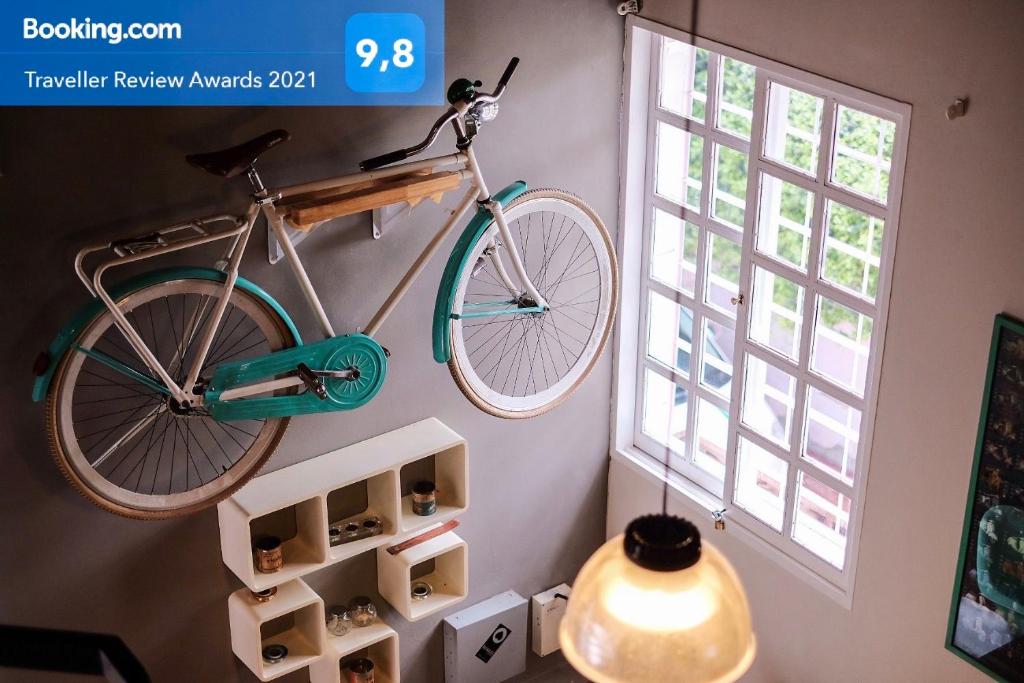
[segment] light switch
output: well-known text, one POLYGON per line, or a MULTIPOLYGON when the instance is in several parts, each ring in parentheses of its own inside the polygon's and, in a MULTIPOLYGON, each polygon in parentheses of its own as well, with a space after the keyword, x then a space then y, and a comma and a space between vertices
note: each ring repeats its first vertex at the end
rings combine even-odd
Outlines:
POLYGON ((566 598, 571 594, 571 589, 567 584, 563 583, 546 591, 533 595, 531 602, 532 626, 532 649, 538 656, 545 656, 559 649, 558 631, 560 622, 565 612, 567 603, 566 598))

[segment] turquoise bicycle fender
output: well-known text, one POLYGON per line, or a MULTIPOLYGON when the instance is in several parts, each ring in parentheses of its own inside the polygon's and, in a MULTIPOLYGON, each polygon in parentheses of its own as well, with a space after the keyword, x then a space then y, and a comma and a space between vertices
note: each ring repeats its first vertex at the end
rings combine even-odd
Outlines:
MULTIPOLYGON (((459 279, 468 259, 470 252, 493 221, 491 213, 485 208, 481 207, 471 220, 457 242, 448 260, 438 289, 433 318, 433 357, 439 363, 447 363, 451 357, 450 338, 450 320, 459 279)), ((516 181, 493 195, 493 199, 504 206, 528 190, 527 184, 523 181, 516 181)))
MULTIPOLYGON (((38 402, 46 397, 54 374, 62 359, 82 331, 105 307, 102 301, 96 298, 80 310, 57 335, 47 348, 48 365, 43 372, 36 377, 32 392, 32 400, 38 402)), ((198 267, 173 267, 147 272, 118 284, 110 292, 111 298, 116 301, 129 294, 155 284, 180 279, 196 279, 224 282, 227 274, 212 268, 198 267)), ((300 334, 288 313, 274 298, 259 286, 239 276, 235 286, 252 294, 263 301, 282 317, 297 346, 302 344, 300 334)))

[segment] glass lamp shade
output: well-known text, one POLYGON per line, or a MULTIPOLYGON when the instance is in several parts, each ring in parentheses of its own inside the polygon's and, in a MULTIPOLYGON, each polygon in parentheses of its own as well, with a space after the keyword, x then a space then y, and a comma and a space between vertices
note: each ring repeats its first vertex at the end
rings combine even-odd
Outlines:
POLYGON ((750 668, 756 649, 747 599, 735 571, 723 555, 709 543, 701 543, 695 528, 683 520, 676 520, 689 525, 697 539, 690 566, 674 570, 645 568, 627 553, 623 534, 607 542, 586 562, 576 579, 559 632, 563 653, 574 668, 595 683, 732 683, 750 668))

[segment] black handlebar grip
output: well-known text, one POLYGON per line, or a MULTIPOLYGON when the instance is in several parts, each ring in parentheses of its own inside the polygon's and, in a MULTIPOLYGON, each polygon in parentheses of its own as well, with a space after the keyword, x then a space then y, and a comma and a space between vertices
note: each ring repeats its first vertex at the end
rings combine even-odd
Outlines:
POLYGON ((359 166, 362 171, 369 171, 406 159, 408 155, 405 149, 399 150, 365 160, 360 162, 359 166))
POLYGON ((519 57, 513 57, 510 61, 504 72, 499 80, 499 85, 506 85, 512 76, 520 61, 519 57))

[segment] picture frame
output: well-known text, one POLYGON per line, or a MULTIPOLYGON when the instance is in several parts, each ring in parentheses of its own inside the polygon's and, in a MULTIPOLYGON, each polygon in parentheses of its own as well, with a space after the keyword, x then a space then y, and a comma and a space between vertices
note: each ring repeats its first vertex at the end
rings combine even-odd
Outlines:
POLYGON ((1024 323, 1005 314, 996 315, 991 343, 986 378, 947 631, 946 648, 996 680, 1008 683, 1024 683, 1024 323))

